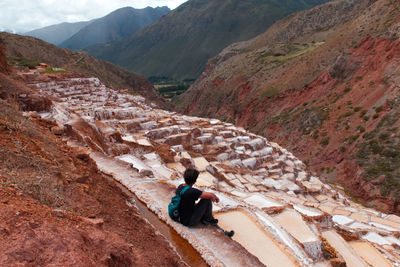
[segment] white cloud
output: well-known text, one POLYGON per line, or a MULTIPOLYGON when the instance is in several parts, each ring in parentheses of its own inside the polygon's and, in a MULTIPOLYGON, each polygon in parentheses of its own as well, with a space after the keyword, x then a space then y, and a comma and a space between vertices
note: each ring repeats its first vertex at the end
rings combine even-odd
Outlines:
POLYGON ((119 8, 127 6, 131 6, 135 8, 143 8, 149 6, 155 7, 158 6, 168 6, 171 10, 188 0, 17 0, 0 0, 0 29, 8 29, 12 31, 23 32, 63 22, 70 22, 85 21, 101 17, 119 8))

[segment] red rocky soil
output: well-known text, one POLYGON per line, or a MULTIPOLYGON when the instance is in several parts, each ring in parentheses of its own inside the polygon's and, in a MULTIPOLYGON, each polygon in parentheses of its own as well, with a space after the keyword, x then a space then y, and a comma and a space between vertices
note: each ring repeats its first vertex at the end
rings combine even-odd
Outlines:
POLYGON ((95 164, 87 155, 69 147, 63 139, 63 133, 58 131, 55 124, 34 116, 29 118, 23 117, 20 110, 47 110, 50 106, 50 101, 37 98, 34 102, 26 100, 34 93, 20 82, 14 80, 10 77, 0 73, 0 228, 0 266, 7 266, 186 266, 165 239, 144 219, 140 215, 136 206, 126 205, 130 198, 122 192, 114 182, 99 172, 95 164))

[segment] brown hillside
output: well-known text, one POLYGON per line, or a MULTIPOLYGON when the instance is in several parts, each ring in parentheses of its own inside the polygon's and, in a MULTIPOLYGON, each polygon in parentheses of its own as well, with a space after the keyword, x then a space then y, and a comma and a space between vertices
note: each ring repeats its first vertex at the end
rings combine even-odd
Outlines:
POLYGON ((162 99, 151 84, 144 76, 128 71, 111 63, 93 58, 87 54, 79 52, 75 52, 67 49, 63 49, 35 38, 31 37, 17 35, 1 32, 0 37, 4 44, 7 56, 14 58, 34 59, 40 62, 44 62, 54 67, 62 67, 71 72, 78 73, 82 75, 97 77, 105 84, 111 88, 128 89, 133 93, 139 94, 156 103, 162 107, 167 108, 171 105, 162 99))
POLYGON ((29 117, 23 116, 21 110, 29 111, 33 110, 46 111, 51 107, 51 102, 47 99, 40 98, 32 89, 0 72, 0 230, 0 266, 186 266, 169 244, 139 213, 136 205, 126 205, 131 198, 123 193, 115 183, 99 172, 95 163, 84 153, 67 145, 62 133, 54 122, 46 121, 31 112, 29 117))
POLYGON ((399 1, 382 0, 376 1, 342 1, 338 0, 291 16, 273 25, 268 31, 252 40, 232 45, 210 60, 204 73, 195 83, 177 102, 179 109, 189 114, 215 117, 236 123, 283 145, 293 152, 329 182, 341 182, 351 194, 366 204, 388 212, 400 212, 400 155, 398 123, 399 75, 399 20, 400 16, 399 1))
POLYGON ((6 59, 5 50, 3 45, 0 41, 0 73, 7 73, 8 71, 8 67, 6 59))

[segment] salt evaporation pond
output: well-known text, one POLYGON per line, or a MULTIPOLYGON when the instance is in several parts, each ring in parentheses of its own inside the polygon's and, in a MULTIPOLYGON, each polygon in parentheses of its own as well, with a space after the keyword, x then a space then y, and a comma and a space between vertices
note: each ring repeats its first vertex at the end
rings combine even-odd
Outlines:
POLYGON ((351 241, 349 243, 354 250, 369 264, 372 266, 381 267, 388 267, 392 266, 383 256, 379 251, 370 244, 366 242, 360 241, 351 241))
POLYGON ((343 257, 348 267, 367 267, 361 259, 355 252, 351 247, 351 246, 346 243, 344 239, 335 232, 331 230, 323 233, 323 237, 327 239, 327 240, 343 257))
POLYGON ((317 237, 304 222, 299 214, 293 211, 287 210, 274 217, 276 221, 280 223, 280 225, 284 227, 287 231, 301 243, 315 242, 319 242, 317 237))
POLYGON ((228 229, 235 229, 235 234, 233 238, 259 259, 263 263, 267 266, 272 267, 292 266, 295 267, 296 265, 293 260, 285 251, 280 248, 280 245, 275 242, 272 237, 268 235, 254 219, 250 218, 246 212, 239 210, 225 212, 216 214, 222 228, 228 229))
POLYGON ((279 207, 283 207, 283 205, 278 202, 266 197, 256 194, 244 199, 246 202, 257 207, 261 209, 264 208, 279 207))

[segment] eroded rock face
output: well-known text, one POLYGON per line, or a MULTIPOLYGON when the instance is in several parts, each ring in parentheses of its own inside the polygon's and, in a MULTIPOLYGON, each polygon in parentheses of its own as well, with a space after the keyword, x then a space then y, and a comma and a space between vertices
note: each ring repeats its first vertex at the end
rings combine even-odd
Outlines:
POLYGON ((37 95, 33 94, 23 94, 19 96, 18 100, 20 104, 22 109, 25 111, 30 111, 45 112, 50 110, 52 105, 52 101, 46 97, 41 97, 37 95))
POLYGON ((352 59, 350 54, 345 54, 340 56, 339 56, 335 62, 330 69, 329 72, 332 78, 341 79, 345 79, 352 76, 357 69, 359 69, 359 66, 360 62, 354 62, 354 59, 352 59))
POLYGON ((61 81, 31 84, 43 95, 54 97, 58 102, 50 113, 42 113, 43 117, 70 127, 75 133, 69 141, 69 145, 82 147, 102 172, 110 175, 138 196, 155 213, 189 241, 199 251, 206 262, 213 266, 241 266, 245 265, 258 266, 312 266, 316 264, 325 264, 329 261, 336 266, 355 263, 366 266, 375 260, 379 266, 400 264, 398 247, 400 243, 398 236, 400 232, 400 217, 384 214, 355 203, 310 173, 303 162, 279 145, 236 126, 218 120, 187 116, 151 107, 142 97, 123 94, 105 87, 95 78, 66 79, 61 81), (202 228, 187 228, 169 219, 166 208, 176 187, 183 182, 182 177, 185 167, 196 167, 201 172, 196 184, 201 189, 217 193, 221 201, 214 204, 214 212, 223 228, 235 230, 234 242, 212 229, 202 228), (122 145, 121 140, 129 149, 125 154, 117 153, 115 147, 122 145), (324 248, 329 243, 336 253, 325 253, 324 248), (350 243, 355 240, 360 241, 361 245, 350 243), (376 256, 370 258, 372 251, 376 256), (358 246, 354 250, 351 245, 358 246))

